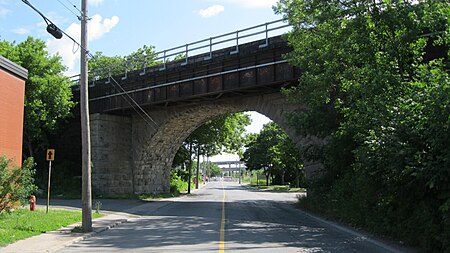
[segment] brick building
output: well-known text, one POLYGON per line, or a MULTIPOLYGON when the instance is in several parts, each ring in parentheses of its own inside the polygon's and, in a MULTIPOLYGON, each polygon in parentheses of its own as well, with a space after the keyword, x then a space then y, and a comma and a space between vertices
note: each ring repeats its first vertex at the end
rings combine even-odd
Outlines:
POLYGON ((13 159, 14 163, 20 166, 22 162, 22 150, 23 130, 24 108, 25 82, 28 76, 28 71, 20 66, 1 56, 0 57, 0 156, 6 155, 8 159, 13 159))

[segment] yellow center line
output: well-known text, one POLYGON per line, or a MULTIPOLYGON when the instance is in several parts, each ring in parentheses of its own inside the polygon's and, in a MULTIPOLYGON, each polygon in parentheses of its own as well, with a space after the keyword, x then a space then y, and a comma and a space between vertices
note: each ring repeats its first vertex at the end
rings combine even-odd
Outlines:
POLYGON ((225 204, 226 194, 223 185, 223 183, 221 183, 222 185, 223 196, 222 203, 222 214, 221 219, 220 234, 219 249, 219 253, 224 253, 225 251, 225 204))

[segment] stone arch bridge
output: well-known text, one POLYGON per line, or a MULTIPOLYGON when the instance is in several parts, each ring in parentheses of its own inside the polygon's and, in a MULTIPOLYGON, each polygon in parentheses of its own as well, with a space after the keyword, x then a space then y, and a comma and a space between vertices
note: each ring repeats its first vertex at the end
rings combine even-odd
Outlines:
MULTIPOLYGON (((247 111, 256 111, 268 117, 281 126, 293 139, 298 141, 294 133, 287 125, 284 117, 285 113, 295 110, 301 110, 303 106, 290 104, 280 93, 281 88, 297 83, 299 71, 288 64, 283 55, 291 51, 288 45, 280 36, 269 37, 266 23, 265 38, 251 42, 228 47, 213 51, 213 38, 209 39, 209 51, 195 56, 189 56, 188 44, 183 59, 167 63, 162 66, 149 67, 100 80, 91 83, 90 92, 90 113, 92 156, 92 185, 95 192, 104 195, 111 195, 168 192, 170 185, 170 170, 176 152, 186 138, 197 128, 209 120, 228 113, 247 111)), ((239 37, 239 31, 236 35, 236 42, 239 37)))

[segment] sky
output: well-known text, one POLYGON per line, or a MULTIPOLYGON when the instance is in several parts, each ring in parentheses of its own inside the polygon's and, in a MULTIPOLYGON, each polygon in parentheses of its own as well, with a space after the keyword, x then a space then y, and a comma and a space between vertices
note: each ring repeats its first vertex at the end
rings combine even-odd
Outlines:
MULTIPOLYGON (((127 55, 146 45, 155 47, 155 51, 160 51, 204 39, 277 20, 283 18, 273 12, 272 7, 278 0, 108 0, 87 0, 88 6, 88 16, 91 18, 88 23, 88 48, 90 52, 102 52, 105 56, 127 55)), ((46 32, 46 24, 41 16, 20 0, 0 0, 0 40, 20 43, 30 36, 46 41, 48 51, 52 54, 58 53, 62 58, 63 62, 68 68, 66 74, 70 76, 79 73, 79 60, 80 52, 78 46, 65 36, 58 41, 46 32)), ((77 41, 80 41, 80 23, 77 17, 81 8, 81 1, 77 0, 27 0, 54 23, 77 41)), ((256 113, 251 113, 253 124, 246 129, 250 132, 257 132, 270 120, 264 116, 256 113)))
MULTIPOLYGON (((273 13, 272 7, 278 0, 126 0, 88 0, 88 14, 90 18, 88 30, 89 49, 90 53, 99 51, 108 56, 121 55, 128 55, 145 45, 154 46, 156 51, 160 51, 192 42, 276 20, 282 17, 273 13)), ((58 53, 62 56, 64 64, 69 68, 68 73, 75 74, 79 72, 79 50, 70 39, 65 36, 59 40, 54 39, 46 30, 46 25, 41 16, 20 0, 0 0, 0 39, 19 42, 23 41, 29 36, 42 39, 47 43, 48 51, 53 54, 58 53)), ((60 28, 76 40, 80 42, 80 23, 77 18, 81 5, 79 0, 27 0, 60 28)))

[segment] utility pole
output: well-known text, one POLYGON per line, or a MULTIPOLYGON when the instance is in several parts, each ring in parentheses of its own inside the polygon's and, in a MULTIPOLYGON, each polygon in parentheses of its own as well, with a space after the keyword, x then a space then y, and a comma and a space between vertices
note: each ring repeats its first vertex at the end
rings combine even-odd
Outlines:
POLYGON ((88 83, 88 74, 87 57, 88 53, 87 32, 88 11, 87 8, 87 0, 81 0, 81 46, 80 69, 80 104, 82 144, 82 226, 83 232, 92 232, 92 210, 91 187, 91 146, 90 137, 89 114, 88 83))

